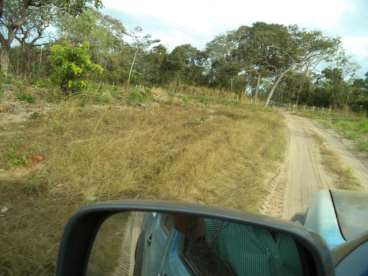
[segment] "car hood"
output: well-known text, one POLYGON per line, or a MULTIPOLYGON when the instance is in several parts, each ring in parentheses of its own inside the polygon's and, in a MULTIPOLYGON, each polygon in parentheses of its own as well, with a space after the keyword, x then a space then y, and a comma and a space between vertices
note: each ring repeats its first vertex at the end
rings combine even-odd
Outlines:
POLYGON ((368 193, 335 190, 331 190, 331 195, 332 199, 335 209, 337 219, 341 233, 346 241, 355 239, 363 234, 368 232, 368 193))

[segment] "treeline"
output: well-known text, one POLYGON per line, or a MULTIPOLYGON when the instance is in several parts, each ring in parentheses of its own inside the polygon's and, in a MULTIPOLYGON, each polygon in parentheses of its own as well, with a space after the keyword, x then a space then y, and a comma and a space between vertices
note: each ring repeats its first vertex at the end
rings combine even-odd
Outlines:
POLYGON ((368 78, 360 79, 355 77, 356 66, 349 61, 342 48, 340 39, 326 36, 318 31, 308 31, 295 26, 288 26, 259 22, 219 35, 209 42, 202 51, 189 44, 180 45, 170 50, 158 40, 146 34, 139 26, 133 30, 127 30, 121 21, 100 12, 101 2, 88 0, 68 1, 5 0, 0 8, 1 69, 4 74, 11 74, 31 80, 44 80, 52 76, 65 91, 69 87, 75 90, 86 87, 85 78, 118 85, 137 84, 147 86, 163 86, 169 84, 183 84, 205 86, 232 91, 240 96, 245 95, 266 101, 266 105, 276 102, 339 107, 348 106, 356 110, 368 109, 368 78), (77 56, 77 52, 83 56, 77 56))

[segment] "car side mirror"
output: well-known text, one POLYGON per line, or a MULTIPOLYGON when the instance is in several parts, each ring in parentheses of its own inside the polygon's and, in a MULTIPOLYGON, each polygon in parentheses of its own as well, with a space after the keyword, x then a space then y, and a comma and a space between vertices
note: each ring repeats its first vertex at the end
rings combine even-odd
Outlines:
POLYGON ((56 276, 97 275, 186 275, 249 275, 256 276, 278 275, 283 276, 334 275, 334 269, 330 252, 320 238, 299 225, 257 215, 245 214, 239 212, 190 204, 152 201, 124 201, 102 203, 82 208, 72 217, 66 226, 60 246, 56 276))

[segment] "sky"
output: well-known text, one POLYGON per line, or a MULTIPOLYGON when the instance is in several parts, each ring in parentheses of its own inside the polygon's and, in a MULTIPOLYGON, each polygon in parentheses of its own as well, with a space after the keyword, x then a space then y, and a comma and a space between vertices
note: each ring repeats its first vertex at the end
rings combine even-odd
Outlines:
POLYGON ((361 68, 358 74, 362 75, 368 71, 368 0, 184 0, 180 1, 176 0, 103 0, 104 12, 121 20, 128 30, 132 30, 136 26, 142 27, 145 33, 149 33, 155 38, 160 39, 164 45, 171 49, 180 44, 189 43, 201 49, 217 35, 237 28, 242 25, 250 25, 254 22, 259 21, 289 25, 296 24, 309 30, 321 30, 327 35, 341 37, 345 50, 361 68))

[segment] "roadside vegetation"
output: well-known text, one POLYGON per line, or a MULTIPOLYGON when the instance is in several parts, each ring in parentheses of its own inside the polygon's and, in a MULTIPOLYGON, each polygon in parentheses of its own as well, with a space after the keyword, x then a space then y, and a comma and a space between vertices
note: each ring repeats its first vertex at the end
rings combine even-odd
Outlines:
POLYGON ((313 135, 314 140, 318 143, 321 156, 322 160, 322 164, 324 167, 334 179, 333 180, 333 188, 337 189, 348 190, 361 190, 362 188, 360 183, 358 179, 354 176, 353 172, 350 168, 346 168, 335 153, 328 148, 322 137, 315 133, 313 135))
POLYGON ((303 111, 297 113, 299 114, 315 120, 321 124, 326 127, 334 130, 343 137, 350 140, 354 142, 358 150, 362 152, 368 153, 368 121, 367 117, 363 114, 348 112, 341 111, 335 112, 327 112, 303 111))

